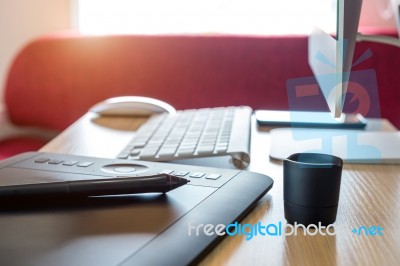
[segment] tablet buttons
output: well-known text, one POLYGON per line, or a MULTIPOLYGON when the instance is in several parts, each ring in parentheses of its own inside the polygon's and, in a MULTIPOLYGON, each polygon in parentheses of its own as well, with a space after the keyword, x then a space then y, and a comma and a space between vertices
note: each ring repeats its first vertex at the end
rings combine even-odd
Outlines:
POLYGON ((210 175, 206 176, 206 179, 210 179, 215 180, 221 177, 221 175, 219 174, 208 174, 210 175))
POLYGON ((79 167, 87 167, 93 164, 93 162, 87 162, 89 161, 85 162, 80 162, 76 165, 79 167))
POLYGON ((48 164, 52 164, 56 165, 61 163, 63 161, 59 160, 51 159, 53 160, 49 160, 48 163, 48 164))
POLYGON ((37 159, 36 160, 35 158, 34 163, 44 163, 49 161, 51 159, 47 158, 39 158, 37 159))
POLYGON ((204 173, 198 172, 194 172, 190 174, 189 177, 196 178, 200 178, 204 176, 206 174, 204 173))
POLYGON ((189 172, 187 171, 176 171, 178 172, 174 172, 173 175, 176 176, 182 177, 187 175, 189 172))
POLYGON ((62 165, 67 166, 72 166, 78 163, 78 161, 64 161, 62 164, 62 165))
POLYGON ((196 179, 205 177, 205 179, 212 180, 216 180, 223 176, 221 174, 213 173, 192 172, 182 170, 176 171, 169 169, 165 169, 157 173, 162 174, 170 174, 175 176, 182 177, 187 176, 191 178, 196 178, 196 179))
POLYGON ((44 158, 38 158, 33 160, 34 163, 46 163, 52 165, 58 165, 62 164, 64 166, 73 166, 75 165, 79 167, 87 167, 93 164, 93 162, 86 161, 82 161, 82 162, 72 160, 66 161, 56 159, 44 158))

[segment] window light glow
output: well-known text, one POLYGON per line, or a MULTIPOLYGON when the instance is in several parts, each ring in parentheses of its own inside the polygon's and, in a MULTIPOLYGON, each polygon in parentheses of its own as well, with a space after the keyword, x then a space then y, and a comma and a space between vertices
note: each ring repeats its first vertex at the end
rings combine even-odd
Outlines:
POLYGON ((200 0, 78 0, 78 28, 82 33, 91 34, 129 34, 134 33, 138 34, 195 33, 217 33, 274 35, 289 34, 308 34, 316 22, 326 30, 333 32, 335 27, 335 7, 332 0, 200 0))

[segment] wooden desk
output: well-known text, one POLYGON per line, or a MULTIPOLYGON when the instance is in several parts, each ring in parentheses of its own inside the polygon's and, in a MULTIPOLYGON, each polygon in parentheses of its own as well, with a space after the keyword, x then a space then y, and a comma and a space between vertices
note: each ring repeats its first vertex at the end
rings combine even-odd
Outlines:
MULTIPOLYGON (((400 165, 366 165, 346 164, 343 171, 341 191, 338 214, 335 224, 336 236, 306 236, 300 235, 287 237, 257 236, 248 242, 243 236, 227 237, 202 261, 203 265, 343 265, 400 265, 400 232, 396 229, 400 227, 400 165), (374 236, 356 235, 352 233, 352 229, 364 226, 379 226, 383 228, 383 236, 374 236)), ((114 157, 132 136, 133 132, 143 120, 128 118, 97 118, 92 115, 88 114, 81 119, 47 145, 40 151, 54 152, 103 157, 114 157)), ((258 202, 256 206, 245 218, 242 223, 254 224, 260 221, 264 224, 280 222, 284 222, 283 197, 283 179, 282 163, 270 160, 268 155, 269 149, 269 132, 263 128, 257 128, 253 122, 251 154, 252 161, 248 170, 269 175, 275 180, 274 186, 270 192, 258 202)), ((395 130, 388 121, 383 121, 383 130, 395 130)))

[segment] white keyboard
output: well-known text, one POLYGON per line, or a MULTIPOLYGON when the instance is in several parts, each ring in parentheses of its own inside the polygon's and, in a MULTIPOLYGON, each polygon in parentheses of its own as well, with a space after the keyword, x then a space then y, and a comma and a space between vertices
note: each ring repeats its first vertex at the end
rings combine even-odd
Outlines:
POLYGON ((152 161, 167 161, 200 157, 220 156, 231 155, 233 164, 239 168, 246 168, 250 161, 249 153, 250 141, 250 130, 252 110, 251 107, 236 107, 210 108, 178 111, 175 115, 167 114, 160 114, 152 116, 145 124, 141 126, 133 138, 120 153, 116 158, 123 159, 143 160, 152 161))

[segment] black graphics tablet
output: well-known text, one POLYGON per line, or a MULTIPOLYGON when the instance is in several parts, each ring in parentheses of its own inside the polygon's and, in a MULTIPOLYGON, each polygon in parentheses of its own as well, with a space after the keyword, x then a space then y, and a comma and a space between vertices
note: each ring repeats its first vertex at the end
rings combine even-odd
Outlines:
POLYGON ((93 179, 107 179, 119 176, 142 176, 165 172, 190 179, 190 183, 164 194, 158 193, 91 197, 76 199, 57 200, 46 198, 39 201, 22 199, 0 199, 0 257, 2 265, 184 265, 199 261, 221 238, 218 233, 224 232, 220 226, 217 230, 204 230, 204 225, 226 225, 241 219, 250 209, 272 186, 273 180, 266 176, 246 171, 141 161, 129 161, 46 153, 26 153, 0 162, 0 187, 17 185, 93 179))

